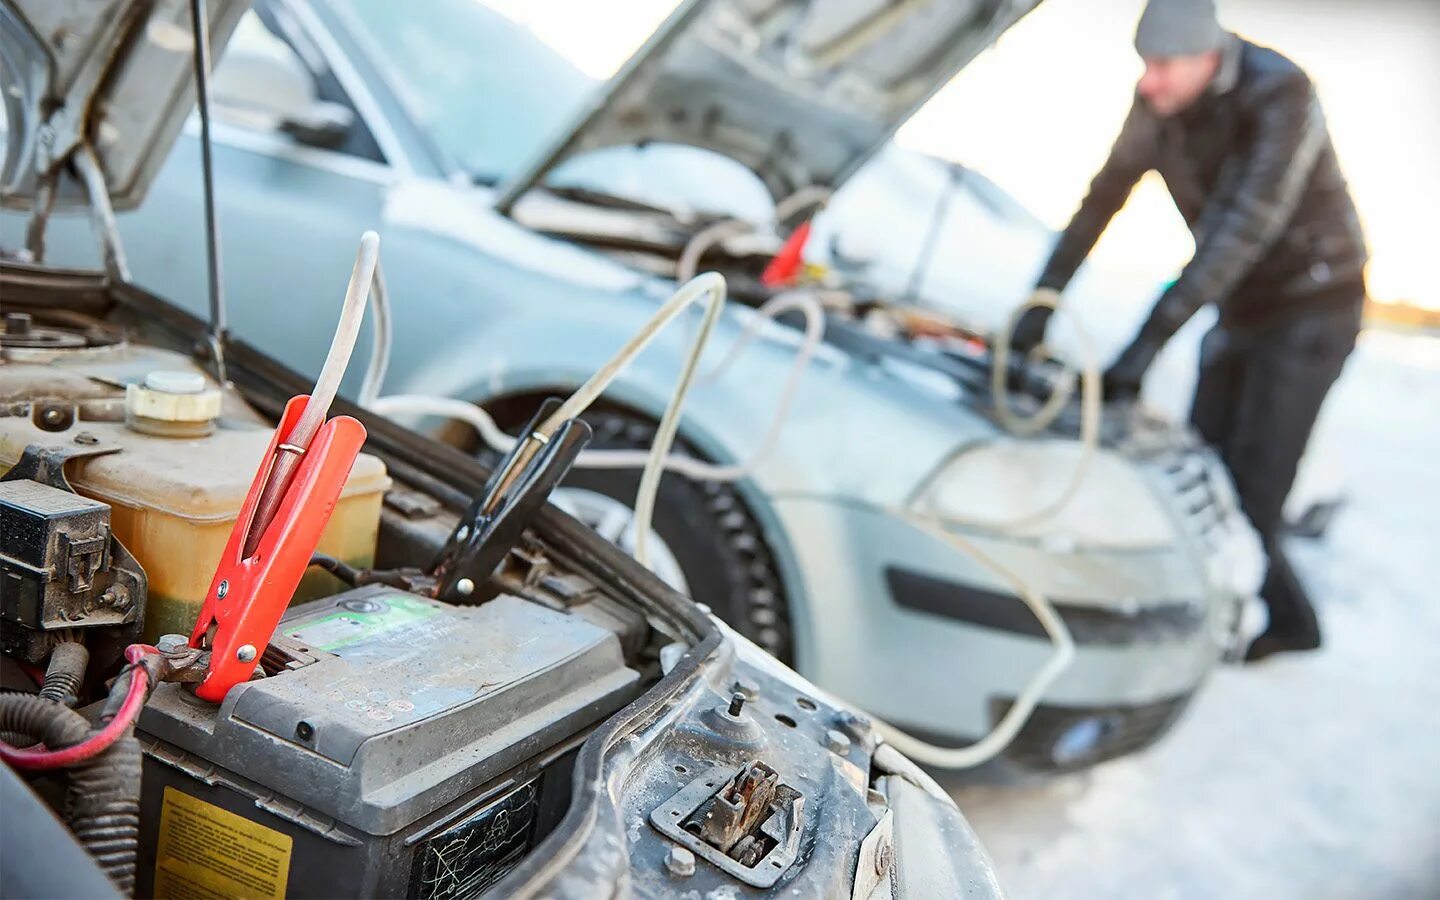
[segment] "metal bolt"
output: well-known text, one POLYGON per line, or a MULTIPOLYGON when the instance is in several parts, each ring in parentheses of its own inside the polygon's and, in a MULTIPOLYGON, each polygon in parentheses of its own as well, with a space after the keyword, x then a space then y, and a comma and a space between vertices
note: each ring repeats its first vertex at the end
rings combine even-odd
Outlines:
POLYGON ((728 710, 728 714, 735 717, 741 715, 746 698, 743 693, 738 691, 732 694, 728 710))
POLYGON ((846 735, 834 729, 828 729, 825 735, 824 742, 826 748, 839 755, 847 755, 851 747, 851 741, 846 735))
POLYGON ((163 635, 158 640, 155 646, 160 650, 162 654, 176 652, 186 649, 189 644, 188 636, 173 633, 163 635))
POLYGON ((85 445, 94 445, 99 443, 99 438, 91 432, 83 431, 75 435, 74 440, 75 443, 85 445))
POLYGON ((42 416, 44 422, 51 425, 57 425, 64 420, 64 412, 57 408, 50 408, 45 411, 42 416))
POLYGON ((101 596, 101 604, 115 609, 122 612, 127 611, 131 605, 131 598, 130 593, 124 585, 116 585, 105 590, 101 596))
POLYGON ((463 596, 470 596, 475 591, 475 584, 470 578, 461 578, 456 584, 456 592, 463 596))
POLYGON ((217 588, 216 595, 217 600, 223 600, 227 595, 229 587, 228 580, 222 580, 217 588))
POLYGON ((236 655, 238 660, 245 663, 251 662, 255 660, 257 655, 256 648, 252 645, 247 644, 241 646, 238 650, 236 655))
POLYGON ((695 858, 693 853, 684 847, 672 846, 666 856, 666 867, 674 877, 689 877, 695 873, 695 858))
POLYGON ((836 716, 835 721, 838 728, 847 734, 853 739, 863 741, 869 734, 872 728, 872 722, 868 717, 845 709, 836 716))

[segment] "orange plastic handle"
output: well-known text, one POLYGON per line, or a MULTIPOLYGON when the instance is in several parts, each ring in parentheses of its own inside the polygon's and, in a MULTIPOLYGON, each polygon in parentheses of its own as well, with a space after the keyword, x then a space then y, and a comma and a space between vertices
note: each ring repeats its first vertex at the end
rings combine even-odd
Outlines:
POLYGON ((195 694, 204 699, 219 703, 233 686, 249 680, 311 560, 367 435, 363 425, 352 417, 338 416, 324 423, 316 433, 271 521, 251 556, 242 558, 244 543, 262 491, 279 452, 291 452, 281 449, 310 398, 303 395, 290 399, 238 516, 190 637, 190 646, 199 647, 208 630, 214 626, 210 667, 195 694))

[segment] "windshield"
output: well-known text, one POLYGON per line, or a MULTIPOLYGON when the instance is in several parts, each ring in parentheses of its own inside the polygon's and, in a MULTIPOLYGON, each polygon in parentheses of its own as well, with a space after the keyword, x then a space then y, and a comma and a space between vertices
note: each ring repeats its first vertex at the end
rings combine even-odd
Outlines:
POLYGON ((398 3, 393 0, 352 0, 338 6, 408 111, 450 161, 477 180, 492 183, 516 174, 575 114, 595 82, 535 37, 528 29, 474 0, 428 0, 422 3, 398 3))

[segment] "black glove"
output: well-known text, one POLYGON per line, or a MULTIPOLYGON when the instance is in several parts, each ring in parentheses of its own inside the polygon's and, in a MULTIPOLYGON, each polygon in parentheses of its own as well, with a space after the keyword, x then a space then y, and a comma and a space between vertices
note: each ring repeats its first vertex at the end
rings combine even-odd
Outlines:
POLYGON ((1052 308, 1044 306, 1032 306, 1022 313, 1011 336, 1010 345, 1012 350, 1018 353, 1027 354, 1043 342, 1049 321, 1053 312, 1052 308))
POLYGON ((1119 356, 1102 377, 1104 399, 1108 402, 1132 401, 1138 398, 1141 391, 1143 377, 1159 351, 1160 345, 1144 338, 1136 338, 1119 356))

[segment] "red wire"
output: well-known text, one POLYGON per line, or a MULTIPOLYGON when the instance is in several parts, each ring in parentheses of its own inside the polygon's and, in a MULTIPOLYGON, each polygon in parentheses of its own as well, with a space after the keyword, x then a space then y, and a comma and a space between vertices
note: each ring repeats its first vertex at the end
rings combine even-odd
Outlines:
POLYGON ((35 683, 39 687, 43 687, 45 671, 41 668, 25 662, 17 660, 18 664, 22 669, 35 683))
POLYGON ((78 743, 58 750, 32 750, 15 748, 0 741, 0 760, 18 768, 37 770, 47 770, 72 766, 90 759, 107 749, 133 725, 146 699, 148 673, 138 662, 147 654, 159 654, 158 650, 150 645, 134 644, 126 648, 125 657, 133 666, 131 678, 126 696, 117 714, 100 730, 78 743))

